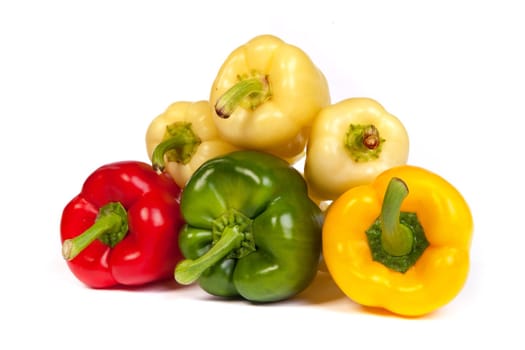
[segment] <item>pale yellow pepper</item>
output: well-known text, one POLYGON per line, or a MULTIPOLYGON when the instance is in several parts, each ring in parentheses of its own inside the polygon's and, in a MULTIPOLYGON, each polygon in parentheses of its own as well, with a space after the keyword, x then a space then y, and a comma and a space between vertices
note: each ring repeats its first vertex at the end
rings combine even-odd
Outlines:
POLYGON ((375 100, 370 98, 349 98, 328 106, 320 111, 313 124, 307 150, 305 162, 305 176, 312 196, 319 200, 334 200, 344 192, 353 187, 370 183, 382 172, 394 166, 407 164, 409 150, 409 139, 408 134, 400 119, 391 114, 379 103, 375 100))
POLYGON ((208 101, 203 100, 195 102, 181 101, 173 103, 161 114, 152 120, 146 132, 146 144, 148 155, 156 171, 167 171, 178 185, 183 189, 195 170, 207 160, 239 149, 221 138, 212 119, 212 108, 208 101))
POLYGON ((227 58, 221 67, 213 84, 210 95, 210 102, 215 108, 213 119, 222 137, 238 147, 269 152, 292 162, 303 156, 308 138, 311 125, 319 110, 330 103, 329 89, 325 76, 314 64, 307 54, 296 46, 291 45, 272 35, 260 35, 234 50, 227 58))

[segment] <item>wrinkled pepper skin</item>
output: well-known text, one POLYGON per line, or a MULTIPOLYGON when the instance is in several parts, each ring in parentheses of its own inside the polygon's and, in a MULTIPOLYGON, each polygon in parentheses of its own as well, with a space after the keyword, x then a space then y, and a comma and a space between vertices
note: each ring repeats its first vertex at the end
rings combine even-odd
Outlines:
POLYGON ((423 168, 407 165, 390 168, 382 173, 370 184, 355 187, 347 191, 333 202, 326 215, 323 230, 323 255, 328 269, 337 285, 351 299, 361 305, 386 309, 401 316, 421 316, 434 311, 450 302, 462 289, 468 277, 470 262, 469 253, 473 231, 473 218, 468 205, 461 193, 451 184, 440 176, 423 168), (401 213, 415 213, 424 231, 428 244, 414 264, 404 272, 399 272, 374 259, 366 232, 379 216, 388 184, 394 178, 402 179, 406 184, 409 193, 400 205, 401 213))
MULTIPOLYGON (((235 250, 240 246, 248 247, 246 255, 241 257, 229 255, 223 256, 199 275, 198 282, 203 289, 213 295, 224 297, 240 297, 253 302, 273 302, 290 298, 305 289, 315 277, 320 258, 321 246, 322 214, 317 205, 309 199, 305 182, 301 175, 285 161, 270 154, 254 151, 240 151, 208 161, 196 171, 186 186, 181 199, 181 208, 186 224, 180 234, 180 247, 185 257, 190 263, 206 255, 225 236, 226 228, 235 229, 239 223, 253 240, 251 248, 244 236, 242 243, 237 244, 235 250), (240 221, 231 217, 241 215, 240 221), (214 237, 214 230, 219 234, 214 237)), ((179 281, 179 275, 184 274, 182 261, 175 271, 175 279, 179 281)))
POLYGON ((303 156, 311 125, 319 110, 330 103, 329 86, 323 73, 303 50, 272 35, 259 35, 232 51, 221 66, 213 83, 210 94, 210 102, 215 108, 214 121, 222 138, 241 149, 252 149, 274 154, 292 163, 303 156), (243 89, 228 97, 228 90, 253 80, 255 86, 243 89))
POLYGON ((66 204, 61 217, 60 230, 64 257, 71 272, 84 284, 93 288, 107 288, 117 286, 138 286, 157 281, 172 278, 172 272, 177 262, 183 258, 178 246, 178 233, 183 224, 180 208, 180 189, 167 173, 158 175, 149 164, 133 161, 122 161, 101 166, 86 179, 79 194, 66 204), (102 228, 95 231, 101 235, 105 233, 113 235, 115 231, 122 230, 125 235, 112 247, 102 242, 99 235, 88 241, 76 255, 71 256, 72 245, 65 243, 77 239, 93 227, 102 228), (121 205, 123 210, 121 219, 116 219, 117 224, 99 226, 108 215, 102 214, 102 208, 115 203, 121 205))

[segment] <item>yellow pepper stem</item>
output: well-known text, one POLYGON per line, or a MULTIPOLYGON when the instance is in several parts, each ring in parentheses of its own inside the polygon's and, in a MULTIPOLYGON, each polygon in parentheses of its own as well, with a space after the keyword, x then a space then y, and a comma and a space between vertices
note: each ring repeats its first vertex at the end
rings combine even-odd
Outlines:
POLYGON ((373 260, 381 263, 385 266, 393 270, 403 273, 413 266, 429 245, 423 228, 415 212, 404 212, 400 211, 402 202, 408 195, 408 187, 404 181, 398 178, 392 178, 387 187, 383 201, 381 212, 379 216, 366 231, 368 241, 370 250, 373 260))
POLYGON ((156 172, 161 173, 165 168, 165 158, 170 162, 177 162, 183 164, 187 164, 191 159, 201 142, 198 136, 193 132, 191 123, 185 122, 177 122, 166 126, 166 132, 163 141, 156 146, 152 154, 152 166, 156 172))
POLYGON ((350 124, 346 133, 344 141, 345 147, 349 153, 350 157, 356 162, 365 162, 380 158, 383 144, 386 140, 381 137, 377 128, 372 124, 367 125, 355 124, 350 124))
POLYGON ((407 196, 409 191, 405 182, 398 178, 393 178, 389 183, 383 201, 381 213, 382 231, 381 239, 384 251, 393 256, 403 256, 409 254, 412 250, 414 239, 413 234, 411 229, 405 225, 400 223, 400 209, 402 202, 407 196))
POLYGON ((270 98, 271 95, 268 78, 269 77, 255 74, 254 76, 247 78, 240 78, 240 81, 225 92, 217 101, 215 105, 215 110, 218 116, 225 119, 229 118, 238 107, 242 107, 246 109, 253 110, 270 98))

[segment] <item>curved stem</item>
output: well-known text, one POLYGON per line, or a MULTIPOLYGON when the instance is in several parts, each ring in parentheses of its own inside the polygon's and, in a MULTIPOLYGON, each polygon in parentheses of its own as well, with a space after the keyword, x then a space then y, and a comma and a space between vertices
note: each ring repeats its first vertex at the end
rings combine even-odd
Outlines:
POLYGON ((215 110, 218 116, 225 119, 229 118, 236 108, 240 106, 253 110, 256 108, 270 97, 270 91, 267 76, 255 77, 242 80, 233 86, 222 95, 217 101, 215 105, 215 110))
POLYGON ((99 214, 94 224, 88 229, 81 234, 73 238, 64 241, 62 247, 62 256, 68 261, 74 258, 94 241, 98 239, 109 246, 112 247, 122 240, 126 234, 128 229, 127 218, 127 213, 123 206, 119 203, 110 203, 100 209, 99 214))
POLYGON ((400 223, 400 209, 402 202, 408 194, 408 188, 404 181, 398 178, 392 178, 388 185, 382 205, 381 216, 382 229, 381 240, 384 250, 392 256, 403 256, 409 254, 413 248, 414 239, 412 230, 408 227, 400 223))
POLYGON ((181 284, 190 284, 196 281, 204 271, 225 257, 233 250, 239 247, 244 239, 244 235, 237 226, 226 227, 221 237, 205 254, 194 260, 187 259, 181 262, 176 266, 174 276, 176 281, 181 284))
POLYGON ((172 160, 184 164, 188 163, 191 159, 201 141, 194 133, 191 127, 191 123, 181 122, 177 122, 166 127, 166 138, 156 146, 152 154, 152 167, 158 174, 165 170, 165 157, 168 156, 168 160, 172 160))

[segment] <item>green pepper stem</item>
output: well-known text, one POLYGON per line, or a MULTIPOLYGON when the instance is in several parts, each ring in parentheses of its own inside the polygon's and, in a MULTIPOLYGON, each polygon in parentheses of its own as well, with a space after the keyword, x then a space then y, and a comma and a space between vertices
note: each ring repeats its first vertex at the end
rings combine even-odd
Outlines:
POLYGON ((152 154, 152 167, 159 174, 165 170, 165 156, 168 155, 168 160, 172 160, 184 164, 188 163, 191 159, 201 141, 194 133, 191 127, 191 123, 181 122, 177 122, 166 127, 166 135, 163 141, 156 146, 152 154))
POLYGON ((408 227, 400 223, 400 210, 402 202, 407 196, 409 191, 405 182, 398 178, 392 178, 389 183, 383 201, 381 212, 381 217, 382 229, 381 240, 384 250, 392 256, 403 256, 409 254, 412 250, 414 239, 412 230, 408 227))
POLYGON ((225 119, 229 118, 236 108, 240 106, 249 109, 254 110, 261 104, 268 99, 271 95, 267 76, 257 77, 244 79, 235 84, 228 90, 216 101, 215 110, 218 116, 225 119))
POLYGON ((182 261, 176 266, 174 274, 175 280, 179 283, 185 285, 195 282, 205 270, 212 266, 225 257, 233 250, 239 248, 245 236, 238 226, 229 226, 231 227, 226 227, 221 237, 205 254, 194 260, 188 259, 182 261))
POLYGON ((81 234, 73 238, 65 240, 62 245, 62 256, 68 261, 74 258, 94 241, 99 238, 105 244, 112 247, 122 240, 128 231, 127 212, 121 204, 116 202, 112 202, 101 208, 98 216, 94 224, 81 234))

